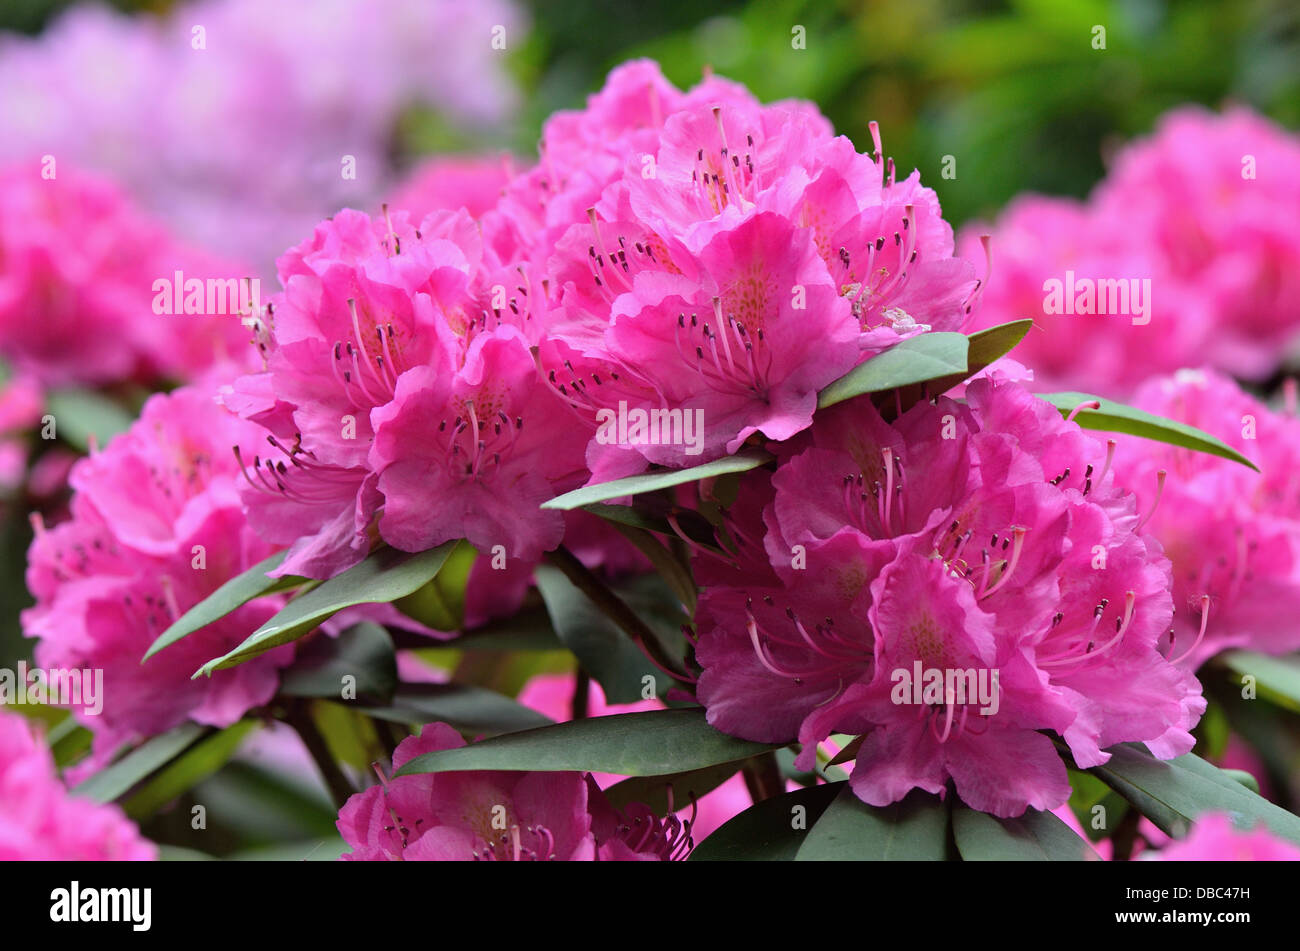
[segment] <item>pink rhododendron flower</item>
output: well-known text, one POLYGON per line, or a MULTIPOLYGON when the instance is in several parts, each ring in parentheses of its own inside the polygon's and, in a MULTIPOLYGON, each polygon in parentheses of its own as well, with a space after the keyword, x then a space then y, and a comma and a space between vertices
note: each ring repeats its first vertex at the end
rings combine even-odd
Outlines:
MULTIPOLYGON (((398 860, 532 860, 536 861, 663 860, 680 857, 689 847, 689 837, 676 818, 661 820, 637 803, 621 813, 613 808, 586 774, 571 772, 463 771, 393 777, 351 797, 341 810, 337 827, 352 851, 342 857, 351 861, 398 860)), ((462 736, 444 723, 434 723, 399 744, 392 760, 395 769, 423 753, 465 746, 462 736)))
POLYGON ((1250 831, 1240 829, 1227 814, 1210 812, 1197 817, 1188 836, 1142 857, 1162 861, 1300 861, 1300 845, 1277 837, 1262 825, 1250 831))
POLYGON ((1123 215, 1102 213, 1095 206, 1073 200, 1029 195, 1013 200, 993 225, 973 224, 964 227, 958 242, 960 252, 973 257, 984 234, 991 233, 992 269, 980 272, 985 284, 970 327, 980 329, 1015 320, 1032 319, 1035 324, 1015 351, 1016 359, 1033 369, 1034 389, 1097 391, 1116 398, 1126 395, 1136 382, 1153 373, 1168 372, 1200 360, 1214 326, 1206 303, 1172 277, 1168 264, 1154 248, 1133 236, 1131 223, 1123 215))
POLYGON ((920 186, 917 175, 897 183, 891 161, 860 154, 807 103, 759 104, 743 87, 712 76, 685 94, 668 85, 653 63, 638 61, 616 69, 583 112, 558 114, 545 127, 539 166, 511 183, 498 210, 525 258, 548 269, 552 305, 543 357, 551 384, 596 431, 587 455, 595 481, 628 474, 653 463, 681 467, 734 452, 752 435, 785 440, 809 425, 818 391, 865 357, 916 331, 961 327, 975 286, 973 268, 953 256, 953 240, 933 192, 920 186), (609 430, 614 412, 669 411, 698 424, 697 433, 664 439, 609 430))
POLYGON ((950 779, 970 807, 1004 816, 1057 807, 1069 796, 1065 767, 1043 730, 1061 734, 1081 767, 1106 762, 1105 746, 1139 740, 1164 759, 1189 751, 1190 730, 1205 708, 1199 684, 1158 652, 1171 613, 1168 564, 1151 538, 1138 533, 1133 498, 1115 488, 1103 445, 1016 384, 980 380, 967 387, 968 406, 945 399, 920 403, 888 423, 863 399, 831 409, 788 453, 772 478, 770 496, 755 488, 733 512, 741 545, 737 570, 709 570, 698 613, 699 696, 713 725, 737 736, 771 742, 801 741, 800 768, 811 768, 817 743, 833 733, 864 734, 851 779, 856 794, 875 806, 897 801, 914 788, 943 793, 950 779), (903 687, 917 671, 963 671, 994 686, 962 698, 903 687))
POLYGON ((1038 388, 1080 390, 1122 397, 1145 377, 1207 362, 1219 370, 1250 379, 1264 379, 1277 369, 1288 346, 1297 338, 1295 314, 1300 305, 1300 228, 1293 217, 1276 211, 1300 205, 1300 188, 1294 170, 1300 166, 1300 138, 1241 107, 1217 115, 1195 106, 1166 113, 1152 136, 1127 146, 1086 203, 1027 195, 1012 202, 992 227, 976 224, 965 228, 958 248, 973 256, 979 235, 990 230, 995 261, 974 325, 980 327, 1030 317, 1036 325, 1016 354, 1035 369, 1038 388))
POLYGON ((396 190, 388 203, 392 208, 408 213, 413 220, 420 220, 434 211, 464 209, 476 220, 495 208, 505 188, 514 175, 508 155, 489 157, 463 158, 436 158, 425 161, 414 169, 396 190))
POLYGON ((27 582, 37 604, 22 614, 25 634, 39 639, 35 657, 42 668, 102 670, 103 690, 95 709, 86 702, 75 712, 95 735, 96 763, 102 763, 121 743, 162 732, 187 720, 226 727, 274 694, 280 669, 292 658, 292 647, 278 648, 246 663, 191 682, 191 675, 206 662, 233 649, 279 609, 282 597, 256 599, 141 663, 144 653, 174 620, 229 579, 269 556, 273 549, 252 531, 239 504, 237 467, 229 446, 253 438, 256 428, 223 410, 209 393, 187 388, 152 397, 131 429, 74 466, 70 480, 74 493, 71 519, 47 530, 39 524, 29 555, 27 582))
POLYGON ((329 577, 356 562, 370 549, 370 525, 378 513, 378 534, 394 547, 416 552, 463 537, 485 552, 502 545, 508 558, 530 560, 558 544, 564 528, 560 513, 540 510, 539 504, 581 482, 585 472, 582 454, 585 436, 574 433, 561 405, 541 381, 530 346, 536 334, 526 287, 500 284, 503 263, 481 244, 476 226, 463 212, 433 214, 416 229, 401 212, 377 220, 348 210, 319 226, 313 236, 277 262, 285 289, 268 307, 265 323, 257 327, 267 369, 238 381, 226 393, 226 404, 270 430, 274 452, 266 459, 254 454, 245 498, 266 538, 293 547, 279 573, 329 577))
MULTIPOLYGON (((155 281, 166 281, 169 288, 179 271, 188 280, 239 280, 239 270, 178 244, 162 227, 137 211, 111 183, 62 166, 55 179, 43 179, 39 164, 0 168, 0 357, 43 385, 114 383, 125 381, 191 380, 217 367, 230 374, 247 364, 247 335, 238 314, 174 313, 169 305, 161 314, 155 311, 155 281)), ((164 294, 170 306, 174 294, 164 294)))
POLYGON ((1189 424, 1216 436, 1257 464, 1258 473, 1237 462, 1160 443, 1123 436, 1115 467, 1117 480, 1137 495, 1143 508, 1156 507, 1148 524, 1173 563, 1175 616, 1172 627, 1174 653, 1189 670, 1223 649, 1241 646, 1275 655, 1300 648, 1300 424, 1293 411, 1276 413, 1227 377, 1205 368, 1148 381, 1135 393, 1133 404, 1149 412, 1189 424))
POLYGON ((69 795, 55 774, 55 766, 50 753, 25 719, 15 714, 0 710, 0 861, 135 861, 156 859, 157 851, 115 805, 103 805, 69 795))
POLYGON ((1165 113, 1152 136, 1132 143, 1116 157, 1113 169, 1097 189, 1095 200, 1100 214, 1159 254, 1173 280, 1186 286, 1186 297, 1202 300, 1211 317, 1214 335, 1202 355, 1219 370, 1250 379, 1265 379, 1277 368, 1286 346, 1297 339, 1296 315, 1300 307, 1300 221, 1278 210, 1300 207, 1300 137, 1246 108, 1238 106, 1217 114, 1195 105, 1165 113))

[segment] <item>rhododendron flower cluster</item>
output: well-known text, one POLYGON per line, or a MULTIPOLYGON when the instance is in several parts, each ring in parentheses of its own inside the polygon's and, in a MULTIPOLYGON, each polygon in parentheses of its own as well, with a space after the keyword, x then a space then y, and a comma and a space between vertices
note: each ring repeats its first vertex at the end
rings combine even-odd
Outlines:
POLYGON ((1259 473, 1231 461, 1123 436, 1115 467, 1117 481, 1132 490, 1144 506, 1157 506, 1148 525, 1173 563, 1175 617, 1173 636, 1180 662, 1192 668, 1227 647, 1247 647, 1275 655, 1300 648, 1300 446, 1300 422, 1293 407, 1278 413, 1219 373, 1204 368, 1150 380, 1135 393, 1132 405, 1208 432, 1255 461, 1259 473))
POLYGON ((39 639, 35 655, 42 668, 103 671, 106 704, 98 714, 80 713, 83 722, 95 733, 97 763, 107 760, 126 741, 156 734, 188 720, 226 727, 272 696, 278 683, 277 670, 292 658, 292 647, 273 650, 249 663, 192 683, 191 676, 202 663, 238 645, 277 610, 283 598, 256 599, 142 664, 142 656, 173 621, 232 577, 269 556, 274 550, 250 528, 238 497, 239 472, 229 446, 258 437, 257 428, 224 411, 209 392, 188 388, 150 398, 133 428, 73 467, 71 519, 48 529, 39 524, 29 556, 27 583, 37 603, 22 615, 26 634, 39 639))
POLYGON ((807 103, 759 104, 744 88, 712 76, 685 94, 670 86, 652 63, 635 62, 615 70, 584 112, 554 116, 544 131, 539 164, 509 186, 500 211, 528 241, 527 254, 535 264, 546 263, 551 289, 546 360, 550 381, 582 418, 602 420, 621 406, 701 414, 703 437, 690 456, 681 445, 615 445, 596 434, 588 458, 598 480, 642 470, 650 463, 679 466, 733 452, 753 434, 784 440, 810 425, 817 391, 874 352, 920 330, 958 330, 970 310, 976 285, 972 265, 953 256, 952 231, 941 217, 937 197, 914 174, 899 182, 876 137, 873 155, 861 154, 807 103))
MULTIPOLYGON (((1300 307, 1300 223, 1278 210, 1300 205, 1300 137, 1239 106, 1217 114, 1187 106, 1164 115, 1152 137, 1130 144, 1115 157, 1110 172, 1086 203, 1027 195, 1014 201, 991 229, 996 262, 975 324, 983 326, 1029 317, 1037 324, 1016 356, 1035 368, 1038 386, 1126 395, 1145 377, 1211 361, 1213 368, 1251 380, 1268 379, 1298 336, 1295 315, 1300 307), (1064 299, 1050 302, 1055 286, 1064 299)), ((973 224, 962 233, 961 250, 970 255, 987 226, 973 224)))
POLYGON ((51 755, 26 720, 16 714, 0 711, 0 860, 79 861, 135 861, 155 859, 158 850, 140 836, 137 828, 115 807, 68 795, 55 773, 51 755))
POLYGON ((154 309, 156 281, 174 282, 177 272, 200 281, 210 278, 238 282, 245 275, 233 265, 180 243, 155 221, 140 212, 110 181, 63 166, 52 179, 43 178, 39 166, 15 166, 0 169, 0 358, 43 386, 188 380, 213 371, 227 374, 249 365, 248 334, 237 313, 160 314, 154 309))
MULTIPOLYGON (((60 729, 94 745, 64 773, 92 779, 192 743, 194 762, 139 777, 131 808, 185 781, 263 722, 260 758, 321 779, 348 860, 636 860, 881 857, 863 823, 919 855, 976 859, 1021 854, 1028 837, 1051 858, 1133 858, 1136 830, 1147 842, 1226 806, 1300 843, 1300 822, 1218 767, 1237 712, 1212 654, 1241 646, 1279 655, 1300 647, 1300 424, 1202 363, 1262 377, 1290 327, 1294 223, 1259 223, 1261 204, 1286 202, 1276 167, 1300 168, 1289 138, 1245 117, 1174 116, 1152 143, 1134 146, 1090 203, 1026 198, 1008 210, 991 243, 972 236, 960 255, 936 193, 886 159, 875 123, 865 153, 805 102, 761 103, 742 86, 710 74, 683 92, 647 60, 619 66, 583 109, 551 116, 535 157, 435 158, 400 188, 374 177, 356 208, 338 208, 276 258, 277 291, 213 328, 143 311, 141 294, 180 267, 171 245, 108 188, 81 178, 1 177, 0 348, 17 370, 0 406, 0 482, 26 455, 6 434, 32 424, 42 388, 72 382, 189 382, 145 401, 138 422, 72 466, 67 517, 34 515, 23 625, 42 667, 104 674, 103 710, 83 697, 60 729), (1008 358, 1051 277, 1068 287, 1126 294, 1124 319, 1055 315, 1008 358), (1134 809, 1119 832, 1078 823, 1099 782, 1134 809), (1083 377, 1108 399, 1030 390, 1083 377), (1257 175, 1232 177, 1228 154, 1250 140, 1257 175), (1108 400, 1136 389, 1135 408, 1108 400)), ((256 202, 310 165, 312 117, 243 85, 214 90, 208 116, 248 106, 294 141, 242 198, 256 202)), ((371 143, 397 116, 381 64, 338 118, 341 135, 357 121, 371 143)), ((213 38, 233 28, 275 65, 279 46, 243 2, 199 5, 213 38)), ((417 34, 460 4, 413 5, 403 28, 417 34)), ((330 72, 285 70, 328 100, 330 72)), ((368 24, 346 49, 394 45, 368 24)), ((0 799, 5 796, 5 722, 0 718, 0 799)), ((393 58, 427 49, 413 38, 393 58)))
POLYGON ((271 541, 293 547, 280 572, 326 578, 360 560, 369 550, 368 526, 379 512, 378 534, 393 547, 417 552, 460 537, 485 550, 501 544, 508 558, 528 561, 558 544, 564 528, 560 513, 542 511, 539 504, 582 481, 585 437, 574 431, 560 402, 541 379, 530 345, 538 332, 525 287, 510 285, 508 267, 483 246, 474 223, 464 212, 436 212, 415 228, 402 213, 380 219, 347 210, 319 227, 311 239, 282 256, 278 264, 285 291, 268 304, 264 321, 254 325, 267 369, 233 383, 226 404, 270 430, 271 454, 245 460, 248 486, 245 496, 256 524, 271 541))
POLYGON ((1139 740, 1164 759, 1191 749, 1190 731, 1205 708, 1198 683, 1158 651, 1171 616, 1167 562, 1138 527, 1133 497, 1115 488, 1104 446, 1017 385, 979 382, 968 387, 968 407, 945 399, 918 404, 889 425, 866 404, 820 416, 806 447, 781 462, 759 524, 744 526, 746 545, 761 532, 767 560, 750 553, 752 571, 706 588, 701 603, 699 696, 716 727, 747 738, 780 743, 799 737, 804 768, 811 768, 817 743, 833 733, 864 734, 851 781, 858 796, 876 806, 898 801, 915 787, 942 794, 950 778, 966 804, 1002 817, 1059 806, 1070 793, 1064 766, 1044 731, 1058 732, 1082 767, 1106 762, 1104 747, 1139 740), (998 702, 969 693, 915 706, 896 673, 923 670, 997 671, 998 702))

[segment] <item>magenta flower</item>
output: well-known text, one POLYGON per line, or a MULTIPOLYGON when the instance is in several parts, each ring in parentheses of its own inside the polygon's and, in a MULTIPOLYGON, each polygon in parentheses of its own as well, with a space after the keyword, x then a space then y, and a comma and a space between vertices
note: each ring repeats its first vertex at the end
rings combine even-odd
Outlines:
POLYGON ((1081 767, 1106 762, 1105 746, 1139 740, 1164 759, 1186 752, 1204 704, 1198 682, 1172 665, 1156 650, 1170 618, 1168 565, 1151 541, 1137 533, 1132 497, 1115 490, 1103 447, 1017 385, 980 380, 967 387, 968 407, 945 399, 918 404, 889 424, 864 400, 824 413, 778 467, 760 523, 753 504, 739 508, 734 534, 741 542, 739 570, 707 575, 698 615, 699 696, 714 726, 747 739, 804 744, 799 763, 810 769, 818 742, 837 732, 864 736, 852 776, 853 789, 869 804, 899 801, 912 787, 943 793, 950 779, 970 807, 1004 816, 1059 806, 1069 794, 1064 765, 1043 730, 1061 735, 1081 767), (960 695, 922 690, 930 671, 967 675, 960 695))
POLYGON ((0 357, 44 385, 193 380, 215 370, 231 374, 247 366, 247 331, 240 324, 239 297, 241 271, 181 245, 158 224, 140 213, 111 183, 62 165, 55 179, 44 180, 38 163, 0 169, 0 357), (172 285, 178 271, 187 281, 230 280, 236 292, 234 302, 223 293, 227 313, 187 313, 172 306, 179 297, 172 285), (154 285, 166 281, 165 306, 154 309, 161 293, 154 285))
POLYGON ((157 850, 116 807, 69 796, 56 774, 51 754, 21 716, 0 710, 0 861, 135 861, 156 859, 157 850))
POLYGON ((1300 307, 1300 223, 1277 209, 1300 207, 1300 137, 1248 109, 1239 106, 1217 114, 1192 105, 1164 114, 1151 137, 1132 143, 1116 157, 1113 170, 1097 189, 1095 200, 1099 214, 1158 253, 1174 281, 1184 285, 1186 296, 1201 301, 1210 315, 1214 336, 1201 358, 1208 355, 1218 370, 1254 380, 1266 379, 1280 364, 1280 353, 1297 338, 1295 315, 1300 307))
POLYGON ((1300 648, 1300 504, 1295 472, 1300 464, 1300 425, 1292 407, 1285 413, 1275 412, 1222 374, 1205 368, 1147 381, 1134 396, 1134 405, 1158 415, 1178 420, 1211 433, 1256 462, 1260 473, 1232 461, 1124 436, 1116 465, 1116 480, 1136 494, 1143 509, 1155 508, 1148 525, 1173 563, 1174 614, 1171 653, 1189 670, 1226 648, 1243 647, 1276 655, 1300 648))
POLYGON ((39 523, 29 556, 27 583, 37 603, 22 616, 25 634, 38 639, 35 658, 41 667, 102 672, 103 691, 94 707, 84 698, 77 717, 95 733, 95 763, 102 763, 124 742, 165 731, 187 720, 228 727, 251 708, 269 700, 278 684, 278 670, 291 660, 292 647, 279 648, 252 661, 194 682, 189 677, 204 663, 233 649, 279 608, 282 598, 257 599, 141 663, 147 649, 175 619, 226 581, 270 555, 273 549, 253 533, 238 502, 238 469, 229 446, 251 438, 256 428, 222 410, 210 396, 192 388, 150 398, 138 423, 103 449, 73 466, 71 519, 47 530, 39 523))
POLYGON ((818 391, 857 363, 901 338, 928 329, 955 329, 964 322, 975 286, 973 268, 953 256, 953 240, 933 192, 920 186, 917 176, 896 183, 892 162, 858 153, 847 139, 833 137, 828 122, 806 103, 759 104, 743 87, 711 77, 686 94, 673 89, 650 62, 620 66, 583 112, 558 114, 545 128, 539 166, 509 185, 499 209, 502 226, 534 267, 544 263, 549 277, 548 345, 540 353, 551 383, 595 431, 587 459, 595 480, 641 471, 650 463, 680 467, 734 452, 751 436, 786 439, 809 426, 818 391), (673 413, 698 431, 640 437, 606 429, 615 413, 673 413))
POLYGON ((1014 352, 1017 359, 1033 369, 1034 389, 1100 392, 1117 397, 1129 394, 1136 382, 1153 373, 1169 372, 1200 359, 1213 328, 1213 314, 1194 290, 1173 279, 1167 262, 1155 247, 1132 235, 1132 224, 1124 215, 1072 200, 1029 195, 1013 200, 993 225, 974 224, 964 227, 958 243, 961 253, 974 256, 985 233, 991 233, 992 270, 980 275, 986 281, 971 326, 979 329, 1014 320, 1032 319, 1035 325, 1014 352))
POLYGON ((1186 838, 1174 842, 1150 854, 1150 858, 1159 861, 1194 861, 1209 862, 1232 861, 1300 861, 1300 846, 1277 837, 1262 825, 1250 831, 1239 829, 1228 814, 1220 813, 1205 813, 1198 817, 1186 838))
MULTIPOLYGON (((462 771, 388 778, 347 800, 336 825, 352 851, 342 858, 353 861, 415 860, 430 861, 467 860, 591 861, 596 860, 666 860, 679 857, 690 847, 689 832, 677 818, 662 820, 637 803, 622 813, 614 809, 587 775, 571 772, 462 771)), ((445 723, 434 723, 399 744, 392 760, 395 769, 423 753, 465 746, 463 738, 445 723)))

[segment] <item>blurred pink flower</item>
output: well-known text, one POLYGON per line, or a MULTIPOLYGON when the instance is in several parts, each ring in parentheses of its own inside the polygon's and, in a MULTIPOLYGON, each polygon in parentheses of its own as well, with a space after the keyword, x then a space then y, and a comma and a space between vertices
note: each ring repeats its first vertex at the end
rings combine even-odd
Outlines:
POLYGON ((317 219, 347 204, 368 206, 388 190, 394 173, 390 148, 404 110, 416 105, 434 109, 457 130, 482 135, 513 113, 519 97, 493 33, 498 27, 509 51, 524 41, 526 17, 511 0, 389 0, 380 16, 366 0, 201 0, 176 5, 166 17, 118 14, 99 4, 80 4, 34 38, 7 36, 0 45, 0 86, 9 93, 0 104, 0 158, 38 165, 44 154, 85 164, 110 174, 186 237, 260 269, 317 219))
POLYGON ((157 848, 144 839, 118 808, 69 795, 56 775, 53 757, 25 719, 0 709, 0 861, 134 861, 156 859, 157 848))
POLYGON ((1300 845, 1277 837, 1262 825, 1250 831, 1241 830, 1229 815, 1222 813, 1204 813, 1193 823, 1190 834, 1142 857, 1162 861, 1300 861, 1300 845))
POLYGON ((43 385, 189 381, 215 370, 229 374, 249 365, 248 333, 237 313, 172 313, 174 279, 179 271, 188 281, 229 280, 238 288, 241 273, 229 265, 180 244, 158 224, 142 214, 108 181, 64 167, 48 181, 36 165, 0 168, 0 356, 24 375, 43 385), (155 311, 156 281, 167 281, 164 313, 155 311))
POLYGON ((283 604, 280 596, 254 600, 142 663, 145 652, 174 620, 229 579, 269 556, 273 549, 253 533, 240 506, 237 490, 238 469, 230 449, 256 428, 219 408, 212 395, 190 388, 152 397, 131 429, 72 468, 72 519, 47 530, 39 522, 29 555, 27 584, 37 603, 21 615, 26 635, 39 639, 35 657, 43 668, 103 671, 102 712, 84 703, 75 713, 95 735, 95 755, 88 768, 103 764, 125 742, 162 732, 188 720, 226 727, 275 693, 279 669, 291 660, 293 647, 278 648, 244 664, 192 682, 191 677, 200 666, 236 647, 283 604))
POLYGON ((1142 512, 1154 510, 1147 524, 1173 563, 1174 605, 1172 657, 1191 670, 1218 652, 1236 646, 1276 655, 1300 648, 1300 424, 1293 411, 1276 412, 1218 372, 1202 368, 1147 381, 1133 397, 1133 405, 1152 413, 1195 426, 1226 442, 1259 465, 1260 473, 1230 460, 1135 437, 1120 436, 1115 468, 1117 482, 1137 495, 1142 512))

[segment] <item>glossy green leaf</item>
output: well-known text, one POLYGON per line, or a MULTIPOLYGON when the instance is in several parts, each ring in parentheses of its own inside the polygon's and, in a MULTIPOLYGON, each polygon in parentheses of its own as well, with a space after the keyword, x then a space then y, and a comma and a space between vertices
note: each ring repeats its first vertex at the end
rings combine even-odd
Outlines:
POLYGON ((916 860, 941 861, 947 859, 948 806, 934 796, 915 791, 902 801, 885 807, 875 807, 862 802, 847 784, 810 830, 796 857, 798 861, 821 860, 856 861, 916 860))
POLYGON ((201 740, 155 775, 124 803, 124 811, 133 818, 142 819, 152 815, 225 765, 235 753, 246 736, 258 728, 258 721, 249 719, 241 721, 201 740))
POLYGON ((990 327, 969 335, 966 367, 962 372, 929 381, 928 391, 932 394, 939 394, 968 379, 1014 349, 1033 326, 1032 319, 1022 319, 990 327))
POLYGON ((673 774, 645 777, 632 777, 616 783, 604 791, 606 796, 615 807, 622 808, 633 802, 641 802, 659 815, 665 815, 669 810, 669 792, 671 788, 671 805, 674 810, 687 809, 692 801, 702 797, 734 776, 743 764, 739 762, 731 762, 673 774))
POLYGON ((65 388, 52 390, 46 396, 46 409, 48 414, 54 416, 55 435, 79 450, 86 451, 92 438, 102 447, 114 436, 127 430, 133 421, 132 415, 111 399, 95 391, 76 388, 65 388))
POLYGON ((202 666, 193 676, 210 675, 216 670, 235 666, 274 648, 294 641, 342 609, 362 604, 390 602, 413 592, 437 575, 456 542, 449 542, 430 550, 413 554, 383 547, 353 567, 291 601, 236 648, 202 666))
POLYGON ((545 602, 554 629, 560 641, 572 651, 584 668, 601 686, 610 703, 628 703, 641 701, 645 676, 653 678, 651 683, 666 690, 670 679, 649 660, 623 630, 555 567, 544 564, 535 569, 535 582, 545 602))
POLYGON ((949 332, 929 332, 906 339, 887 350, 865 361, 821 391, 818 398, 818 408, 825 408, 865 393, 874 393, 966 373, 969 341, 964 334, 949 332))
POLYGON ((72 789, 73 794, 101 802, 111 802, 126 793, 138 783, 164 766, 209 732, 209 728, 189 721, 169 731, 153 737, 105 769, 93 775, 72 789))
POLYGON ((952 818, 954 837, 962 859, 968 861, 1068 861, 1101 860, 1090 845, 1053 813, 1029 809, 1019 818, 1002 819, 958 805, 954 807, 952 818))
POLYGON ((483 769, 604 772, 628 776, 667 775, 745 759, 774 747, 727 736, 707 724, 702 708, 648 711, 582 719, 498 737, 457 749, 431 752, 415 758, 400 769, 398 775, 483 769))
POLYGON ((398 687, 389 703, 382 706, 362 706, 361 712, 378 719, 405 724, 424 724, 441 721, 464 733, 474 735, 511 733, 546 726, 553 722, 546 716, 504 695, 483 687, 460 684, 403 684, 398 687))
POLYGON ((432 579, 414 592, 393 602, 397 609, 432 629, 447 632, 457 631, 463 626, 468 578, 479 553, 467 541, 460 541, 448 556, 444 565, 432 579))
POLYGON ((287 589, 302 583, 304 579, 294 577, 280 578, 268 578, 267 573, 276 568, 283 562, 287 554, 286 550, 275 554, 224 583, 209 596, 192 607, 176 620, 157 638, 144 655, 143 661, 190 634, 227 615, 255 598, 287 589))
POLYGON ((352 697, 385 700, 391 696, 397 684, 396 654, 389 632, 377 623, 361 622, 346 629, 334 638, 318 635, 301 648, 292 666, 283 673, 280 692, 284 695, 342 700, 346 677, 351 677, 352 697))
POLYGON ((764 800, 735 816, 696 846, 688 860, 695 861, 793 861, 814 825, 848 784, 842 782, 807 787, 764 800))
POLYGON ((1254 463, 1212 435, 1184 423, 1163 418, 1124 404, 1082 393, 1064 392, 1037 395, 1057 408, 1066 417, 1081 404, 1096 401, 1100 408, 1080 410, 1074 418, 1081 427, 1089 429, 1125 433, 1229 459, 1258 471, 1254 463))
POLYGON ((1117 791, 1163 831, 1176 837, 1183 835, 1196 817, 1207 811, 1227 812, 1239 828, 1252 828, 1262 821, 1277 835, 1300 844, 1300 817, 1284 810, 1256 794, 1221 770, 1190 753, 1169 761, 1158 760, 1142 747, 1129 743, 1110 749, 1112 756, 1106 764, 1092 768, 1092 772, 1117 791))
POLYGON ((542 504, 542 509, 570 510, 610 500, 651 492, 722 475, 747 471, 758 467, 772 460, 773 456, 762 450, 750 449, 691 468, 658 471, 583 487, 552 499, 542 504))
POLYGON ((1300 712, 1300 655, 1276 657, 1248 651, 1231 651, 1218 658, 1237 674, 1254 676, 1261 696, 1266 697, 1291 710, 1300 712))

